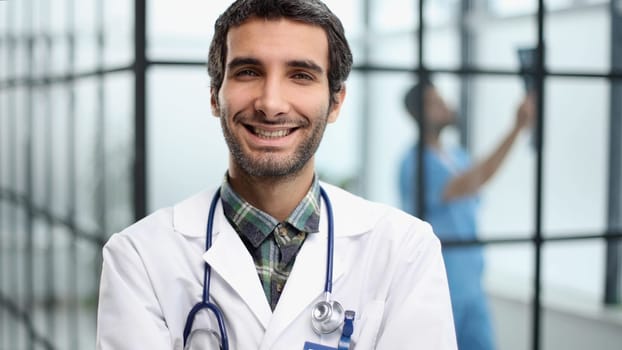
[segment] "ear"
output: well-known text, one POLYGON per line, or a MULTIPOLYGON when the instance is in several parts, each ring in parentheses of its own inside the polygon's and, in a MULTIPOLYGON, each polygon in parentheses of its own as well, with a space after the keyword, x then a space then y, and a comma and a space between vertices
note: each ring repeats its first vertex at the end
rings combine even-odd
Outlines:
POLYGON ((221 113, 219 112, 221 112, 218 100, 218 95, 215 89, 214 88, 210 88, 210 102, 212 115, 216 117, 220 117, 221 113))
POLYGON ((336 121, 339 115, 339 113, 345 99, 346 93, 346 85, 342 83, 342 87, 341 90, 334 95, 334 100, 330 108, 329 114, 327 119, 328 123, 332 123, 336 121))

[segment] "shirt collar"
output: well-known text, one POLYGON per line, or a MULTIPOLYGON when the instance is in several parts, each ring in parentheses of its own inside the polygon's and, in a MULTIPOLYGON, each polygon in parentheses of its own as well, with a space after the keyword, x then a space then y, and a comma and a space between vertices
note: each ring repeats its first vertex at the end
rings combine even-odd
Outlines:
MULTIPOLYGON (((221 188, 221 194, 223 209, 226 217, 238 233, 245 237, 254 247, 258 247, 261 243, 275 228, 279 224, 278 220, 266 213, 254 207, 238 195, 229 184, 228 175, 225 175, 221 188)), ((308 192, 297 206, 288 217, 285 221, 298 230, 308 233, 314 233, 319 232, 320 206, 320 189, 318 177, 314 176, 312 184, 308 192)))

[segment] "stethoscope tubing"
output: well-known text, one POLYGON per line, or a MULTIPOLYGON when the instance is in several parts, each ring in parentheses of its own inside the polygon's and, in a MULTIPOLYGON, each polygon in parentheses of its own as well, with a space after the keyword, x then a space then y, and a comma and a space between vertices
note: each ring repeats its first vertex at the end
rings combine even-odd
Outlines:
POLYGON ((320 194, 324 201, 326 205, 327 216, 328 220, 328 233, 327 246, 326 269, 326 275, 324 291, 325 295, 327 292, 328 294, 332 293, 333 265, 334 239, 334 223, 332 205, 327 194, 324 189, 320 186, 320 194))
MULTIPOLYGON (((201 310, 206 308, 212 312, 217 320, 221 338, 222 350, 228 350, 228 338, 224 321, 224 314, 217 306, 209 301, 209 296, 211 277, 211 266, 206 262, 204 263, 203 286, 202 301, 194 305, 187 317, 183 336, 184 348, 191 330, 195 315, 201 310)), ((327 241, 326 274, 324 291, 327 301, 331 298, 332 289, 333 267, 334 237, 334 227, 332 205, 324 189, 320 186, 320 194, 326 205, 328 233, 327 241)), ((220 198, 220 188, 218 188, 213 196, 208 214, 205 245, 205 251, 209 250, 212 244, 212 237, 214 218, 217 205, 220 198)))
MULTIPOLYGON (((208 216, 206 232, 205 251, 208 251, 212 244, 213 223, 217 204, 220 197, 220 188, 218 188, 213 197, 211 202, 209 211, 208 216)), ((209 299, 209 294, 211 278, 211 267, 206 261, 204 264, 204 285, 202 299, 203 302, 207 302, 209 299)))
MULTIPOLYGON (((212 311, 217 321, 220 333, 221 349, 224 350, 229 350, 228 341, 228 337, 224 321, 224 313, 213 303, 209 302, 209 293, 211 285, 211 266, 206 262, 204 263, 203 286, 202 301, 193 306, 187 317, 183 335, 184 348, 188 337, 191 331, 193 322, 196 315, 200 310, 205 309, 212 311)), ((205 251, 206 251, 211 247, 212 241, 213 224, 214 220, 215 212, 220 195, 220 188, 218 188, 214 195, 210 204, 210 208, 208 214, 207 226, 206 230, 205 251)))
POLYGON ((223 350, 229 350, 228 341, 228 337, 225 325, 224 324, 223 314, 221 310, 214 304, 210 302, 200 302, 195 305, 188 314, 186 323, 184 329, 184 347, 185 347, 187 339, 192 330, 193 321, 197 313, 202 310, 206 309, 210 310, 214 314, 217 321, 220 333, 220 341, 222 345, 221 348, 223 350))

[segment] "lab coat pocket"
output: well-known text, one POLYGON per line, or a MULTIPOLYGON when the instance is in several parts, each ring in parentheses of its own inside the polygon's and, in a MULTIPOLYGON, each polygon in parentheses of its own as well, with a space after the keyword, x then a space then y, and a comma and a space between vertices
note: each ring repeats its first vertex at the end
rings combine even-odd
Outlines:
POLYGON ((383 318, 384 310, 384 301, 380 300, 375 300, 370 302, 363 307, 360 319, 356 320, 354 325, 355 329, 352 340, 354 350, 368 350, 375 349, 377 338, 383 318))

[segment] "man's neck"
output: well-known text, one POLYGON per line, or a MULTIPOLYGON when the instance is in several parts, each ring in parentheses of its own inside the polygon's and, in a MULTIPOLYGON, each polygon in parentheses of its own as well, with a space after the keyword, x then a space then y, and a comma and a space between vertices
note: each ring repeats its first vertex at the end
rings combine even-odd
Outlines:
POLYGON ((284 177, 258 177, 250 176, 244 172, 232 166, 229 169, 229 182, 234 191, 242 198, 255 207, 270 215, 281 222, 286 220, 293 211, 308 192, 312 184, 314 175, 314 166, 311 160, 307 165, 296 174, 284 177))
POLYGON ((441 149, 442 147, 440 140, 440 132, 431 132, 425 135, 427 136, 424 139, 425 145, 428 147, 436 149, 441 149))

